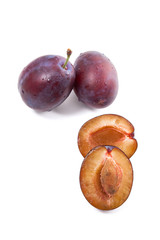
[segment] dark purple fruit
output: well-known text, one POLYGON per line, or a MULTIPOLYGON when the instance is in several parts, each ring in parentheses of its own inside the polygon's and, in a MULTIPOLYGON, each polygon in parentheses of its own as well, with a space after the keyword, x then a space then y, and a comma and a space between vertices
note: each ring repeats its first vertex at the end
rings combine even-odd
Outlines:
POLYGON ((44 111, 49 111, 61 104, 68 96, 73 88, 75 77, 75 71, 71 63, 68 61, 71 54, 71 50, 67 49, 67 60, 61 56, 51 55, 44 56, 40 57, 33 61, 24 69, 20 75, 18 84, 18 88, 24 102, 31 108, 44 111))
POLYGON ((74 90, 79 100, 91 107, 100 108, 105 107, 109 105, 113 102, 116 97, 118 90, 118 79, 116 70, 114 66, 108 58, 102 54, 98 52, 94 51, 89 51, 80 55, 76 60, 74 65, 76 73, 76 77, 75 81, 74 90))

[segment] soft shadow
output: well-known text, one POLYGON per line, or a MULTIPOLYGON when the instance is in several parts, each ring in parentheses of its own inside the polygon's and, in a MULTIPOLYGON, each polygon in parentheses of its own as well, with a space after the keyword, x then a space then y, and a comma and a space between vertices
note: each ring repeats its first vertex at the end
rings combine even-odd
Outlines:
POLYGON ((118 208, 110 210, 98 210, 98 209, 96 210, 103 214, 116 214, 114 213, 119 212, 119 206, 118 208))
POLYGON ((53 110, 54 112, 65 115, 69 115, 76 114, 78 112, 87 110, 88 112, 88 110, 93 111, 93 109, 86 106, 86 105, 79 101, 77 97, 73 91, 72 92, 66 100, 59 106, 53 110))
POLYGON ((96 110, 91 108, 90 108, 78 100, 78 99, 74 92, 72 91, 68 98, 60 105, 54 109, 50 111, 43 111, 35 110, 35 113, 42 116, 51 118, 54 117, 56 118, 61 115, 73 115, 78 113, 79 112, 83 112, 88 111, 93 112, 96 110))
POLYGON ((123 211, 123 209, 125 206, 125 201, 123 204, 118 207, 114 209, 108 210, 107 211, 103 210, 95 209, 98 211, 103 214, 115 214, 121 211, 123 211))

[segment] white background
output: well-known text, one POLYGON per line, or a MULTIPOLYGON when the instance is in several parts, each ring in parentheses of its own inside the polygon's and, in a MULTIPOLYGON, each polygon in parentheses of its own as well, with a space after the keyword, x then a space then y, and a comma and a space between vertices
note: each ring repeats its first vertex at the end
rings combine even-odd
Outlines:
POLYGON ((160 156, 159 152, 160 122, 159 106, 160 98, 160 15, 159 0, 136 0, 132 1, 126 0, 97 1, 49 0, 5 0, 0 3, 0 108, 1 115, 0 124, 0 240, 49 240, 54 239, 59 240, 68 239, 72 240, 105 239, 160 239, 159 225, 160 205, 160 156), (50 54, 57 54, 65 57, 67 48, 71 48, 73 52, 70 60, 73 64, 80 53, 90 50, 94 50, 104 53, 114 64, 117 70, 119 79, 119 93, 113 104, 106 108, 97 110, 89 109, 79 102, 73 92, 63 104, 52 112, 46 112, 39 114, 26 106, 21 99, 17 89, 18 77, 23 68, 30 62, 40 56, 50 54), (134 184, 128 200, 118 209, 106 212, 97 210, 87 202, 81 192, 79 184, 79 171, 83 159, 77 147, 77 136, 79 129, 83 123, 93 117, 107 113, 120 114, 132 122, 135 128, 135 136, 138 142, 138 150, 131 159, 134 171, 134 184))

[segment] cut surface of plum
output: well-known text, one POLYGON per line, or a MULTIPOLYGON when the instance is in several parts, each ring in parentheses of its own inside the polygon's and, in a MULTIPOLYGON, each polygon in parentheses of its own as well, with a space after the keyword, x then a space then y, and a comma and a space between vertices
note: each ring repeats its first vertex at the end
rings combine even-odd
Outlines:
POLYGON ((85 157, 90 150, 95 147, 101 145, 112 145, 117 147, 121 149, 129 158, 133 155, 137 148, 137 142, 135 138, 133 137, 134 135, 134 128, 133 126, 128 120, 121 116, 113 114, 105 114, 91 119, 85 123, 84 123, 79 132, 78 137, 78 146, 81 153, 84 157, 85 157))
POLYGON ((129 195, 132 187, 133 179, 133 171, 131 163, 127 156, 120 149, 116 147, 104 146, 98 146, 93 149, 88 153, 83 162, 81 167, 80 174, 80 183, 81 189, 85 197, 90 204, 99 209, 104 210, 109 210, 117 208, 125 202, 129 195))

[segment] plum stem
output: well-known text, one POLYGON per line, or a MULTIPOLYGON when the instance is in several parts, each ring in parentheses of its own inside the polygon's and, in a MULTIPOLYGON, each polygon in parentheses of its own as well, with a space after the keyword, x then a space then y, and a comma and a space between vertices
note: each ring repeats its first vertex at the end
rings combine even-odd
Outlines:
POLYGON ((73 52, 69 49, 67 49, 67 58, 63 66, 64 70, 65 69, 70 57, 72 53, 73 52))

